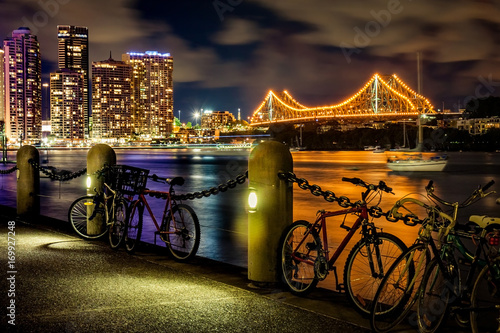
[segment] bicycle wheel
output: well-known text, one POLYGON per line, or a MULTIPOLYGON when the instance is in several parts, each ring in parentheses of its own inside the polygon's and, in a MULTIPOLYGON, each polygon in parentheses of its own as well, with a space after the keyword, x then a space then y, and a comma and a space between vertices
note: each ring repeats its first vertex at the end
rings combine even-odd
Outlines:
POLYGON ((295 222, 284 230, 279 243, 279 256, 278 261, 280 268, 281 277, 293 295, 302 295, 306 294, 316 287, 318 280, 316 277, 315 266, 321 246, 321 241, 316 233, 310 233, 306 235, 312 225, 306 221, 300 220, 295 222))
POLYGON ((107 231, 104 204, 94 196, 86 196, 76 199, 70 206, 68 213, 68 219, 76 233, 82 237, 88 239, 96 239, 102 237, 107 231))
MULTIPOLYGON (((426 266, 429 260, 429 256, 427 252, 427 245, 420 243, 412 246, 397 259, 389 269, 386 275, 381 282, 374 298, 370 318, 370 323, 373 331, 378 332, 387 332, 404 320, 413 307, 417 298, 426 266)), ((410 325, 417 326, 416 322, 411 322, 410 325)), ((415 321, 415 317, 411 319, 415 321)))
POLYGON ((349 300, 357 311, 364 316, 369 316, 373 299, 380 283, 386 272, 395 261, 408 247, 395 235, 383 233, 377 233, 373 239, 363 238, 352 249, 347 258, 344 269, 344 288, 349 300))
POLYGON ((484 267, 476 278, 471 295, 471 306, 470 319, 472 331, 474 333, 483 333, 496 332, 500 325, 500 257, 497 257, 491 264, 484 267))
POLYGON ((449 273, 447 274, 440 268, 438 259, 434 258, 429 264, 424 275, 422 282, 422 291, 419 297, 417 305, 417 316, 419 332, 434 332, 438 330, 443 321, 447 316, 450 302, 457 300, 458 291, 460 284, 459 277, 456 264, 445 261, 444 264, 449 273))
POLYGON ((160 230, 168 232, 166 234, 162 234, 161 239, 165 242, 170 256, 175 260, 181 262, 187 261, 196 255, 200 241, 200 228, 199 221, 194 211, 190 206, 183 204, 176 204, 171 210, 162 224, 160 230))
POLYGON ((136 249, 141 237, 143 223, 143 219, 144 205, 141 200, 137 200, 130 206, 129 211, 128 218, 125 236, 125 245, 127 253, 133 253, 136 249))
POLYGON ((127 203, 122 198, 115 203, 115 211, 114 218, 109 227, 109 239, 110 245, 112 249, 118 249, 124 240, 124 236, 126 227, 127 219, 127 203))

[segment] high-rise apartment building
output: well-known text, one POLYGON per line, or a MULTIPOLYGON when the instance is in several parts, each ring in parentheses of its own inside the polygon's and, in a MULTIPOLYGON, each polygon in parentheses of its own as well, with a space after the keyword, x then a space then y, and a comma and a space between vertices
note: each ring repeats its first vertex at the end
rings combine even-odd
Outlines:
POLYGON ((29 28, 23 27, 13 31, 11 36, 4 40, 5 98, 5 130, 8 139, 15 143, 36 143, 40 141, 41 135, 41 97, 42 93, 41 74, 41 59, 39 43, 36 36, 32 34, 29 28))
POLYGON ((3 49, 0 48, 0 124, 0 134, 3 130, 3 124, 5 116, 5 88, 4 81, 5 83, 4 70, 4 53, 3 49))
POLYGON ((236 120, 233 114, 228 111, 205 111, 201 117, 201 129, 222 129, 229 126, 233 124, 236 120))
POLYGON ((83 101, 84 99, 84 85, 83 74, 69 69, 61 69, 50 75, 50 93, 51 115, 51 134, 55 136, 56 141, 59 140, 74 144, 82 142, 85 138, 84 107, 83 101))
POLYGON ((89 79, 90 75, 89 70, 88 27, 65 25, 58 25, 58 69, 69 69, 83 74, 83 81, 84 93, 83 104, 85 128, 85 137, 88 138, 89 134, 90 98, 89 79))
POLYGON ((173 69, 173 57, 168 53, 161 53, 154 51, 150 51, 143 53, 131 53, 123 54, 122 60, 132 66, 132 123, 134 127, 133 132, 144 138, 151 138, 168 137, 173 129, 173 83, 172 79, 173 69))
POLYGON ((130 138, 133 127, 131 121, 131 91, 132 67, 124 62, 114 60, 110 57, 108 60, 92 63, 92 138, 104 142, 116 142, 120 139, 130 138))

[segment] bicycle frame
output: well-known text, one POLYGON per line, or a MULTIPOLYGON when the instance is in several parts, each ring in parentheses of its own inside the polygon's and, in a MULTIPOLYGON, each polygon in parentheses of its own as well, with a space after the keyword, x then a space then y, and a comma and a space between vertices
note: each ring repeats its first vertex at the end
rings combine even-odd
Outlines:
MULTIPOLYGON (((159 223, 148 202, 145 195, 154 195, 152 196, 158 195, 162 196, 166 195, 166 202, 163 211, 162 221, 164 221, 168 213, 172 211, 172 209, 176 203, 171 194, 171 188, 168 192, 152 190, 146 190, 141 191, 138 196, 138 200, 142 202, 146 208, 156 228, 156 233, 161 235, 166 234, 172 234, 177 231, 171 231, 161 230, 160 223, 159 223)), ((171 214, 172 221, 174 226, 176 225, 174 214, 171 214)), ((156 243, 156 237, 155 240, 156 243)))
MULTIPOLYGON (((324 251, 328 264, 329 270, 335 270, 335 263, 357 230, 361 227, 365 236, 368 232, 367 224, 362 221, 368 221, 368 209, 365 204, 359 206, 337 211, 319 211, 317 219, 315 221, 294 250, 291 256, 297 261, 304 262, 305 264, 314 266, 315 262, 310 260, 307 260, 295 255, 296 250, 302 246, 308 235, 315 231, 321 231, 321 235, 324 246, 324 251), (349 231, 348 233, 344 238, 330 258, 329 256, 330 250, 329 251, 326 223, 326 218, 337 216, 346 215, 348 214, 359 214, 359 216, 351 227, 346 226, 342 223, 341 227, 349 231)), ((372 261, 371 263, 371 255, 369 255, 370 263, 370 267, 374 272, 374 266, 372 261)), ((382 265, 380 262, 379 265, 382 270, 382 265)))
MULTIPOLYGON (((116 191, 113 190, 108 184, 104 183, 105 188, 111 192, 111 195, 107 196, 106 191, 102 191, 102 193, 97 193, 94 197, 93 203, 98 207, 101 200, 102 200, 103 205, 105 214, 104 213, 105 219, 105 223, 107 227, 110 223, 109 220, 109 216, 113 216, 114 216, 115 208, 115 203, 116 191), (109 199, 113 199, 111 201, 111 215, 110 214, 108 206, 109 199)), ((97 212, 96 208, 89 220, 92 220, 95 216, 97 212)))

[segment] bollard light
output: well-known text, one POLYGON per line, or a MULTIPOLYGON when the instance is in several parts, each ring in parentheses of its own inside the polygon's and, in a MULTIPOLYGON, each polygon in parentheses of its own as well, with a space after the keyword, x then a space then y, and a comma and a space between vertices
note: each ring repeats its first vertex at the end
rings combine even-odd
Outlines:
POLYGON ((90 189, 91 185, 91 177, 92 176, 88 175, 86 181, 87 190, 88 189, 90 189))
POLYGON ((256 212, 257 210, 257 205, 258 201, 257 194, 255 189, 250 189, 250 192, 248 196, 248 200, 249 212, 252 213, 256 212))

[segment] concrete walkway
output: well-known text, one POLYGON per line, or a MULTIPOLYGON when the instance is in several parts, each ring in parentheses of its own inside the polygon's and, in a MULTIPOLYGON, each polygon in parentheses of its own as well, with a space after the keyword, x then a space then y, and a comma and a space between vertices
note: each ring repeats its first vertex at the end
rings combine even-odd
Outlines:
MULTIPOLYGON (((0 247, 3 251, 0 262, 2 268, 0 288, 2 311, 0 332, 192 332, 369 332, 369 322, 352 308, 343 294, 319 288, 306 297, 296 297, 278 287, 268 288, 257 288, 251 284, 245 268, 197 257, 190 263, 178 263, 168 258, 161 247, 143 243, 140 251, 132 257, 123 250, 112 251, 106 241, 89 241, 78 238, 67 222, 41 217, 34 221, 28 222, 17 220, 13 209, 0 205, 0 247), (15 256, 9 255, 8 250, 14 250, 15 256)), ((468 332, 458 328, 452 320, 441 332, 468 332)), ((415 332, 410 329, 396 332, 415 332)))
POLYGON ((1 289, 2 309, 1 332, 8 332, 346 332, 367 332, 367 323, 345 305, 345 297, 319 290, 308 298, 295 297, 279 289, 265 289, 252 287, 249 283, 245 269, 200 258, 189 264, 177 263, 169 259, 156 247, 149 246, 133 257, 121 250, 113 252, 105 242, 83 240, 72 235, 64 226, 41 218, 36 225, 16 220, 4 207, 0 207, 1 248, 7 250, 9 241, 15 240, 15 258, 7 258, 6 250, 2 255, 2 280, 1 289), (8 238, 9 226, 14 227, 15 234, 8 238), (5 308, 12 302, 15 306, 15 311, 5 308), (8 324, 14 318, 15 326, 8 324), (333 305, 339 301, 343 306, 333 305))

